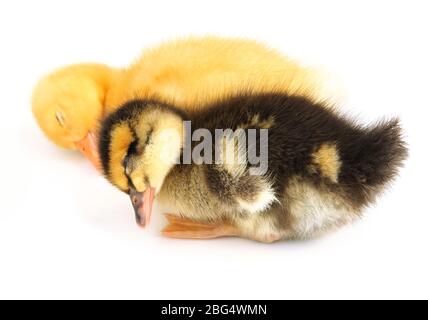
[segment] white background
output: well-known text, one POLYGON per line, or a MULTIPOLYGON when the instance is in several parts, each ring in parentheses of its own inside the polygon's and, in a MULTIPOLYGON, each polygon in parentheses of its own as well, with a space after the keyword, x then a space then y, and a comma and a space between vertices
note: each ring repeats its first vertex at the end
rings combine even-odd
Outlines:
POLYGON ((427 149, 428 23, 426 1, 253 1, 79 1, 39 1, 0 1, 0 135, 1 139, 0 226, 0 298, 282 298, 428 298, 428 271, 427 149), (143 231, 135 226, 128 198, 106 183, 85 160, 74 153, 57 149, 40 132, 30 112, 30 97, 33 86, 41 75, 63 65, 86 61, 102 62, 115 66, 123 66, 139 55, 140 49, 174 37, 205 33, 248 37, 261 40, 306 63, 318 65, 336 74, 341 87, 348 93, 343 108, 366 122, 393 115, 401 116, 410 148, 410 158, 396 183, 366 215, 362 221, 319 240, 265 245, 239 239, 226 239, 211 241, 184 241, 164 239, 158 233, 165 222, 159 212, 148 230, 143 231))

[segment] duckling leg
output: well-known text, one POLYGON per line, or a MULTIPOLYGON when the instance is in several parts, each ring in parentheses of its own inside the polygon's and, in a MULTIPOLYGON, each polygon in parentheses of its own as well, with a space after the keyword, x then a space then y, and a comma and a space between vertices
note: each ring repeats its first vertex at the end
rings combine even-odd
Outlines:
POLYGON ((165 216, 170 224, 162 230, 162 234, 167 237, 173 238, 186 239, 212 239, 222 237, 230 237, 239 236, 239 230, 235 227, 226 223, 222 224, 213 224, 196 222, 188 219, 183 218, 170 214, 166 214, 165 216))
POLYGON ((91 132, 88 132, 87 136, 83 139, 75 143, 75 144, 77 148, 86 158, 90 160, 97 170, 100 171, 100 163, 97 145, 97 140, 95 134, 91 132))

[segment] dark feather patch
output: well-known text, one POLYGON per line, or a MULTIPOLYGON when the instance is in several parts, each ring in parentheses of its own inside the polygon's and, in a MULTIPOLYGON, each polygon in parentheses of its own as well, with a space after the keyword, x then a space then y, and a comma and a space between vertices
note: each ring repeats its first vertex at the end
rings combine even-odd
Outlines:
POLYGON ((394 119, 390 121, 378 124, 368 129, 340 115, 324 103, 316 103, 304 97, 281 94, 269 94, 249 95, 245 94, 221 101, 200 112, 191 115, 193 129, 206 128, 212 131, 217 128, 226 128, 237 129, 240 124, 250 122, 254 115, 258 115, 261 123, 273 117, 273 125, 269 130, 269 174, 275 178, 275 188, 279 197, 283 194, 289 178, 295 176, 301 176, 319 185, 321 183, 330 191, 341 194, 356 207, 361 207, 370 203, 381 188, 393 179, 407 155, 407 150, 401 135, 401 130, 398 120, 394 119), (342 165, 339 174, 338 184, 334 184, 329 181, 324 181, 320 174, 314 175, 308 168, 312 161, 312 153, 326 143, 337 145, 338 153, 342 165))

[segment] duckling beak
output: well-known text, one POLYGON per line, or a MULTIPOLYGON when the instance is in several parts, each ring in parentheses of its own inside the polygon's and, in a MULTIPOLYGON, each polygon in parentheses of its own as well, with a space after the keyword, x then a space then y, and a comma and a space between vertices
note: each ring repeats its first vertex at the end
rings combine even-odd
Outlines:
POLYGON ((150 221, 152 210, 155 192, 155 188, 150 187, 144 192, 139 192, 134 189, 130 189, 130 196, 134 209, 135 213, 136 221, 139 226, 144 227, 150 223, 150 221))
POLYGON ((90 160, 93 165, 98 169, 96 170, 100 170, 100 163, 97 148, 97 140, 95 136, 96 135, 91 132, 89 132, 86 137, 79 141, 75 143, 76 148, 88 159, 90 160))

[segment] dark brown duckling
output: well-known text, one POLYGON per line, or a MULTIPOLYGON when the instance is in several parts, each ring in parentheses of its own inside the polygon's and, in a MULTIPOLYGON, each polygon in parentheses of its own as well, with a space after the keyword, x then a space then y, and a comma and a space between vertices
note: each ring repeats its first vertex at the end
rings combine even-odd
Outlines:
POLYGON ((213 238, 223 236, 238 236, 265 242, 290 239, 306 239, 315 237, 359 218, 364 210, 395 177, 407 154, 398 119, 393 119, 368 127, 360 126, 340 115, 330 106, 312 101, 308 98, 277 93, 265 94, 244 93, 220 101, 191 113, 183 113, 183 109, 155 100, 134 100, 124 105, 104 121, 100 137, 100 152, 104 173, 109 181, 123 191, 130 194, 135 205, 137 220, 142 226, 148 223, 154 198, 175 208, 174 214, 166 215, 170 223, 163 231, 164 235, 177 238, 213 238), (202 148, 200 144, 211 136, 212 148, 202 148), (232 129, 227 131, 220 135, 218 129, 232 129))

